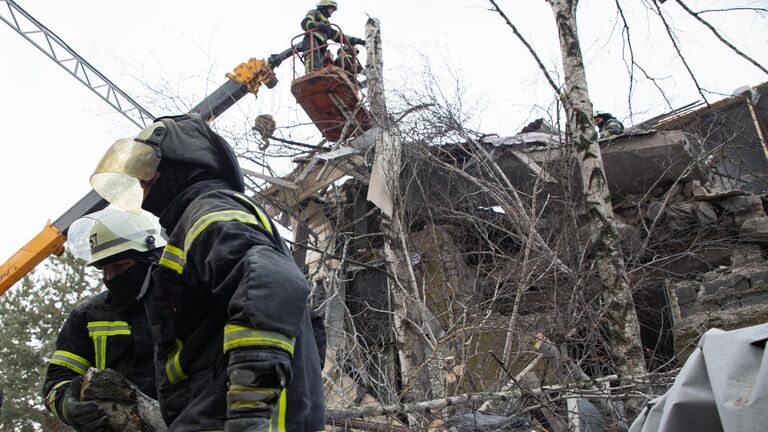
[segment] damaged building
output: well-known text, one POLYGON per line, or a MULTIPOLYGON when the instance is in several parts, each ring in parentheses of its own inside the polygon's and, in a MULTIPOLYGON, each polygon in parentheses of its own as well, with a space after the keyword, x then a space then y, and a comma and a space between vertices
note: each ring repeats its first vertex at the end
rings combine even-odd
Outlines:
MULTIPOLYGON (((410 402, 401 396, 417 390, 418 400, 489 391, 538 387, 545 384, 593 379, 615 372, 605 360, 606 346, 593 312, 601 306, 589 258, 593 253, 585 218, 577 169, 564 135, 555 129, 523 133, 510 137, 486 136, 448 143, 408 142, 389 136, 390 144, 400 146, 404 163, 397 188, 386 184, 380 173, 390 168, 374 157, 374 144, 387 134, 375 128, 348 143, 297 161, 293 174, 282 178, 263 178, 272 185, 261 193, 271 212, 293 226, 295 256, 313 284, 313 302, 325 313, 329 347, 326 365, 326 396, 330 410, 410 402), (421 370, 428 381, 405 379, 400 326, 411 326, 424 348, 421 370), (398 207, 403 213, 401 268, 397 269, 388 258, 385 238, 392 235, 391 210, 381 202, 398 207), (395 306, 398 289, 411 299, 409 309, 400 315, 395 306), (413 382, 425 384, 414 390, 413 382)), ((767 83, 710 105, 691 105, 648 121, 615 138, 601 141, 605 170, 639 321, 646 360, 650 371, 672 371, 684 362, 700 335, 712 327, 732 329, 768 321, 768 219, 766 212, 768 168, 764 126, 768 120, 767 83)), ((605 414, 607 407, 588 399, 549 404, 529 413, 530 421, 546 430, 565 430, 593 409, 605 414)), ((427 420, 437 429, 445 417, 459 416, 471 408, 434 410, 427 420)), ((470 410, 490 414, 519 411, 519 407, 486 403, 473 405, 470 410)), ((393 428, 407 424, 405 415, 367 418, 371 424, 393 428)))

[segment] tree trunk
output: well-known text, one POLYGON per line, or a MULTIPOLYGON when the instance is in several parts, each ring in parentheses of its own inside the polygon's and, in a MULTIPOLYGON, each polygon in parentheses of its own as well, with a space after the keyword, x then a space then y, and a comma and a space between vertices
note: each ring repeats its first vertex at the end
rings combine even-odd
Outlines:
MULTIPOLYGON (((406 234, 402 219, 403 215, 397 203, 400 189, 400 175, 402 164, 401 140, 387 132, 390 124, 386 106, 382 73, 383 67, 380 26, 378 20, 369 18, 366 27, 367 51, 368 55, 366 69, 371 112, 375 125, 379 126, 380 132, 376 140, 376 154, 370 182, 369 199, 382 209, 382 218, 388 215, 391 219, 382 225, 385 241, 385 254, 388 268, 392 276, 388 283, 390 295, 395 337, 399 361, 404 402, 411 402, 429 399, 430 380, 424 336, 425 322, 421 309, 422 305, 404 239, 406 234), (371 199, 371 190, 378 190, 377 198, 371 199)), ((410 427, 424 427, 419 416, 408 414, 410 427)))
POLYGON ((589 97, 585 70, 577 30, 576 16, 578 0, 547 0, 550 4, 556 19, 561 45, 564 75, 566 79, 565 99, 568 123, 580 170, 586 211, 589 220, 592 246, 595 254, 606 312, 604 317, 610 339, 608 344, 614 367, 623 375, 643 375, 646 371, 640 338, 640 328, 631 293, 613 213, 610 193, 606 179, 597 133, 594 128, 592 118, 593 108, 589 97))

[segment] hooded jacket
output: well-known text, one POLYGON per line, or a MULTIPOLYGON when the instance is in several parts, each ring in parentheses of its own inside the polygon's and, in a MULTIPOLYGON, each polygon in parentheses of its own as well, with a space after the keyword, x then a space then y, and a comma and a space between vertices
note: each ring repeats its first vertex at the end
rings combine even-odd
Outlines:
POLYGON ((170 235, 158 268, 153 273, 148 299, 154 338, 157 345, 156 365, 160 407, 170 431, 221 431, 227 418, 228 365, 230 357, 241 350, 269 355, 277 353, 290 359, 287 369, 291 377, 271 415, 272 431, 318 431, 324 429, 324 402, 319 347, 316 342, 308 305, 309 287, 302 273, 294 263, 289 250, 263 208, 244 194, 240 168, 229 146, 196 115, 160 119, 168 130, 159 147, 162 157, 159 181, 152 187, 169 188, 163 182, 165 166, 174 170, 172 187, 164 192, 176 194, 173 200, 152 210, 170 235))

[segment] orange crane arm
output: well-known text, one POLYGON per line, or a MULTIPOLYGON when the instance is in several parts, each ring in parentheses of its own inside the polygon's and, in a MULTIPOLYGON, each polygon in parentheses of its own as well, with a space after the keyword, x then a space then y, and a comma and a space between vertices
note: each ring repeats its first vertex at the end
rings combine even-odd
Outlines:
MULTIPOLYGON (((80 56, 51 31, 11 0, 0 0, 0 4, 6 4, 11 20, 0 13, 0 19, 12 28, 136 125, 143 128, 151 122, 154 116, 138 104, 80 56), (16 14, 23 16, 31 28, 21 28, 16 14), (36 36, 42 33, 46 43, 38 42, 36 36), (66 56, 58 57, 66 51, 66 56)), ((49 254, 61 255, 69 227, 78 218, 104 208, 108 203, 92 190, 55 221, 47 224, 45 228, 7 261, 0 265, 0 296, 44 260, 49 254)), ((226 74, 228 80, 191 110, 207 121, 212 121, 247 94, 256 94, 262 84, 272 89, 278 82, 272 70, 293 53, 295 47, 278 55, 273 55, 269 61, 254 59, 240 65, 231 73, 226 74)))
POLYGON ((63 247, 67 237, 53 224, 49 221, 43 230, 39 233, 7 261, 0 266, 0 296, 4 294, 12 285, 20 280, 47 257, 52 254, 59 255, 64 251, 63 247))

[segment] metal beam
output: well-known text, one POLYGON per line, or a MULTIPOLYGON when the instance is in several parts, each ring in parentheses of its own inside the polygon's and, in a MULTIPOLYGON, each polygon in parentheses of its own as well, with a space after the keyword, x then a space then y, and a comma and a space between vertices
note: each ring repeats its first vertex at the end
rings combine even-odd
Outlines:
POLYGON ((2 20, 46 55, 111 106, 140 128, 144 128, 152 122, 154 116, 143 108, 129 96, 81 57, 55 34, 39 22, 12 0, 0 0, 0 2, 8 6, 5 14, 0 8, 0 20, 2 20))

